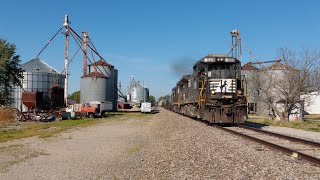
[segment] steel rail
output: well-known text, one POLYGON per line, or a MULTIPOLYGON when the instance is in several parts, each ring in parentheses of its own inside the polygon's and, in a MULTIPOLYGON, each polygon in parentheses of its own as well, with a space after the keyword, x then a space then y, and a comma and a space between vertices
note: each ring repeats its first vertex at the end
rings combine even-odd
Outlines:
MULTIPOLYGON (((309 162, 310 163, 320 167, 320 159, 316 157, 305 154, 299 151, 298 151, 288 148, 272 143, 256 138, 242 133, 225 128, 215 124, 210 124, 212 126, 227 132, 230 133, 246 138, 253 141, 264 145, 273 149, 281 151, 283 153, 295 158, 301 159, 309 162)), ((200 120, 181 114, 180 115, 187 117, 188 117, 191 119, 199 121, 200 120)), ((209 124, 209 123, 207 124, 208 126, 209 124)), ((176 113, 175 111, 174 113, 176 113)), ((177 114, 179 114, 178 112, 177 114)), ((203 120, 202 122, 204 122, 203 120)))
POLYGON ((302 143, 308 145, 313 145, 311 146, 319 147, 320 149, 320 143, 308 140, 298 138, 282 134, 277 133, 264 130, 248 126, 237 124, 236 126, 240 128, 251 130, 261 133, 271 135, 269 136, 273 136, 285 139, 296 142, 302 143))
POLYGON ((269 147, 280 151, 293 157, 305 160, 315 165, 320 166, 320 159, 316 157, 311 156, 295 150, 281 146, 253 137, 242 133, 225 128, 222 127, 217 125, 211 125, 217 128, 233 134, 243 137, 248 139, 259 143, 269 147))

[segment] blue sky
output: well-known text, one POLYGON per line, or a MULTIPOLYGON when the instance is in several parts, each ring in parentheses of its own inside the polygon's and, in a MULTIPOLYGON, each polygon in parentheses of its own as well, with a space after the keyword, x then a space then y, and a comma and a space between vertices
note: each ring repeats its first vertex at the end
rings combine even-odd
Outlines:
MULTIPOLYGON (((319 47, 320 20, 320 1, 314 0, 303 1, 293 0, 274 1, 232 0, 225 1, 211 0, 138 0, 134 1, 126 0, 111 1, 107 0, 96 1, 62 0, 47 1, 41 0, 12 0, 1 2, 0 37, 6 39, 17 46, 17 54, 21 55, 22 64, 34 58, 41 49, 63 24, 64 15, 68 14, 71 20, 71 27, 79 33, 87 30, 94 44, 102 56, 119 70, 119 79, 122 83, 123 90, 127 90, 129 78, 132 74, 137 80, 143 81, 150 90, 150 94, 157 97, 171 93, 171 89, 180 78, 177 73, 172 70, 172 66, 178 64, 190 68, 194 62, 210 53, 228 53, 231 47, 230 31, 234 29, 240 29, 243 44, 250 49, 259 60, 271 60, 277 58, 277 49, 284 47, 296 50, 303 48, 309 48, 314 49, 319 47)), ((40 58, 58 70, 62 70, 64 65, 64 36, 60 33, 52 44, 41 54, 40 58)), ((82 73, 82 55, 77 55, 70 67, 70 82, 69 93, 80 89, 80 77, 82 73)), ((253 58, 243 49, 244 53, 242 60, 244 64, 253 58)), ((70 57, 76 52, 76 44, 71 42, 70 57)))

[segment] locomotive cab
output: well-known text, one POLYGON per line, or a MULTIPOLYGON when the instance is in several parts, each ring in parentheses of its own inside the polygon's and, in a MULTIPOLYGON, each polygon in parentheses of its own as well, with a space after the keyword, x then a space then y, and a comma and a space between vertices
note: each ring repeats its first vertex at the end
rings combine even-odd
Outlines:
POLYGON ((207 71, 208 93, 210 99, 235 99, 242 98, 243 94, 243 89, 241 79, 241 73, 240 75, 241 66, 239 61, 233 58, 223 58, 228 60, 229 61, 223 60, 221 60, 217 62, 207 63, 208 71, 207 71))

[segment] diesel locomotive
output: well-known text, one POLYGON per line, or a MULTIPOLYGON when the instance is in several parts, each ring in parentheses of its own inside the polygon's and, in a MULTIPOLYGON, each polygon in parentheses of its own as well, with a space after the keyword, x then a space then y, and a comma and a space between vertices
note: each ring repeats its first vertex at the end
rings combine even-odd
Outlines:
POLYGON ((210 123, 241 123, 247 120, 247 101, 245 95, 245 82, 241 75, 241 62, 237 59, 233 57, 229 57, 226 55, 210 54, 195 63, 192 74, 183 76, 177 83, 177 85, 172 89, 172 93, 169 100, 170 104, 168 108, 175 112, 203 120, 210 123))

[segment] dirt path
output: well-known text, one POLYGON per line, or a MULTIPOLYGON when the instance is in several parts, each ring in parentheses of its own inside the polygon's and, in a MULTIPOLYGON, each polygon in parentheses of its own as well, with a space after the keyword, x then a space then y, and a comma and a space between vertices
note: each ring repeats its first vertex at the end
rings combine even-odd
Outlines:
POLYGON ((320 168, 292 158, 247 140, 234 136, 201 123, 162 109, 160 113, 144 117, 140 119, 128 119, 117 122, 110 122, 89 127, 76 129, 54 138, 45 139, 31 138, 0 144, 0 164, 6 164, 0 167, 0 179, 227 179, 297 179, 320 179, 320 168))
MULTIPOLYGON (((0 179, 98 179, 102 177, 106 177, 117 178, 121 172, 121 163, 124 159, 127 162, 139 156, 139 151, 143 148, 146 141, 144 138, 143 129, 148 128, 152 121, 144 118, 142 119, 133 119, 117 122, 110 122, 89 127, 81 128, 64 133, 57 137, 46 139, 41 139, 34 137, 0 144, 0 179)), ((133 161, 135 168, 142 163, 133 161)), ((126 164, 125 167, 130 167, 130 164, 126 164)))

